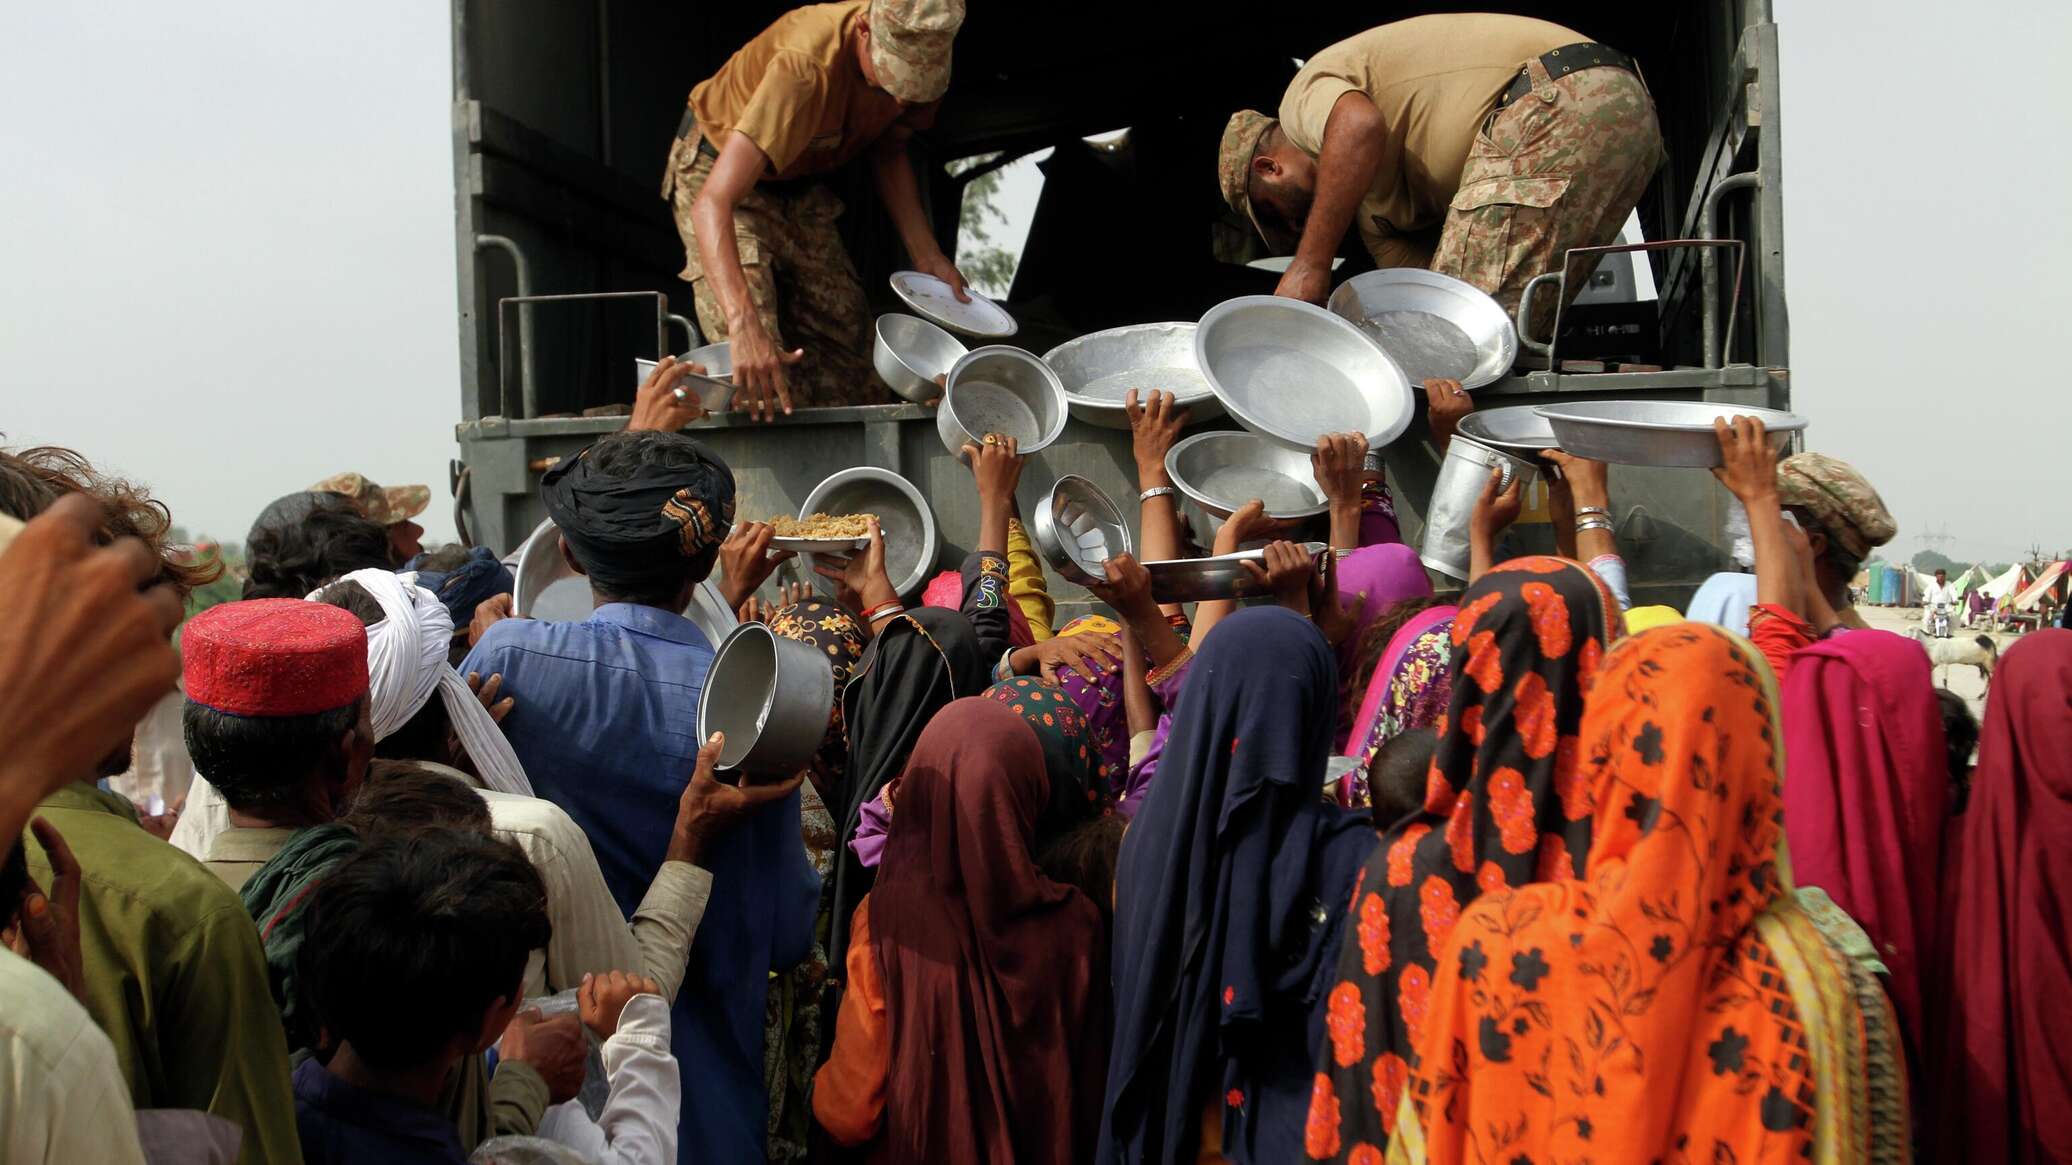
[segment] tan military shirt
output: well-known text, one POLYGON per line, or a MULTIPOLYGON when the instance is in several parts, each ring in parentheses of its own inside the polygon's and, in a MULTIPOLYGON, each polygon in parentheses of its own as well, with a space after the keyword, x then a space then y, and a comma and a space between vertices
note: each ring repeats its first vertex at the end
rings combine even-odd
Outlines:
POLYGON ((1430 257, 1396 236, 1433 229, 1443 221, 1474 140, 1498 99, 1526 61, 1551 49, 1590 39, 1559 25, 1530 18, 1495 14, 1441 14, 1422 16, 1382 25, 1334 44, 1311 57, 1286 89, 1279 111, 1280 125, 1292 143, 1313 157, 1320 154, 1327 121, 1335 102, 1347 92, 1361 91, 1374 103, 1384 122, 1385 141, 1371 189, 1354 218, 1366 246, 1380 265, 1425 265, 1430 257))
POLYGON ((867 84, 850 38, 856 22, 867 15, 870 0, 851 0, 796 8, 786 13, 730 57, 718 72, 692 89, 688 103, 706 140, 719 150, 735 129, 752 139, 770 160, 770 177, 783 180, 827 173, 855 157, 903 117, 919 129, 931 121, 936 102, 907 111, 889 94, 867 84))

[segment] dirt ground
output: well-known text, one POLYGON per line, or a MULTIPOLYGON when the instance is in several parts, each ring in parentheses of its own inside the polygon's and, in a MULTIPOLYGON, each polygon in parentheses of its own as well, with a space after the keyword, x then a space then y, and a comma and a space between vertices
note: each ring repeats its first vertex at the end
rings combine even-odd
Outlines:
MULTIPOLYGON (((1977 668, 1965 665, 1951 665, 1934 669, 1934 681, 1964 697, 1976 716, 1983 717, 1984 709, 1985 685, 1977 668)), ((1897 608, 1861 605, 1857 609, 1873 627, 1901 633, 1920 626, 1921 613, 1919 608, 1897 608)), ((1993 633, 1992 637, 2003 652, 2019 637, 2011 634, 1993 633)), ((1953 629, 1953 636, 1975 637, 1980 631, 1961 628, 1953 629)))

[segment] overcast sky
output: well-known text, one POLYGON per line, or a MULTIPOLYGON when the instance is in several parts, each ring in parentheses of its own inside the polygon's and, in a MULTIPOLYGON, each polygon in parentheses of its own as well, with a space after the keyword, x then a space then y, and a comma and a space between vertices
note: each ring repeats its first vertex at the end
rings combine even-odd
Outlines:
MULTIPOLYGON (((59 442, 150 483, 189 529, 238 539, 265 501, 344 469, 387 483, 429 482, 442 501, 458 411, 447 4, 379 0, 341 6, 195 0, 179 3, 15 4, 0 39, 0 147, 0 428, 9 444, 59 442)), ((1795 407, 1810 417, 1809 445, 1859 463, 1899 515, 1898 556, 1920 549, 1916 534, 1947 526, 1953 555, 1999 559, 2072 544, 2065 474, 2069 406, 2057 364, 2072 305, 2066 190, 2072 187, 2072 106, 2057 78, 2072 7, 2006 0, 1968 21, 1927 0, 1894 0, 1868 19, 1859 4, 1777 0, 1785 55, 1782 98, 1795 407)), ((451 518, 437 505, 424 523, 436 537, 451 537, 451 518)))

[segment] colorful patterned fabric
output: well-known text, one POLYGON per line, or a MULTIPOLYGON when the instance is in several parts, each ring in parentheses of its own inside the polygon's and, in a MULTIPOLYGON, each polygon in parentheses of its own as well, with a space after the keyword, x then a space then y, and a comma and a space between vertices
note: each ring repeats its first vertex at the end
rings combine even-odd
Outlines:
POLYGON ((827 656, 833 674, 836 699, 831 710, 827 732, 820 747, 820 759, 837 785, 846 771, 849 740, 841 696, 863 655, 865 640, 855 619, 832 600, 811 598, 778 610, 769 620, 769 628, 777 636, 812 645, 827 656))
POLYGON ((1061 687, 1032 676, 1019 676, 994 684, 983 696, 1005 704, 1028 724, 1041 744, 1048 783, 1048 796, 1036 829, 1036 837, 1047 838, 1098 810, 1101 786, 1096 777, 1096 759, 1085 718, 1061 687))
POLYGON ((1445 605, 1426 609, 1410 619, 1391 638, 1376 665, 1346 743, 1345 754, 1357 758, 1360 765, 1339 788, 1340 803, 1350 808, 1372 804, 1366 773, 1383 744, 1404 731, 1434 725, 1445 712, 1451 697, 1451 629, 1458 607, 1445 605))
MULTIPOLYGON (((1869 1021, 1850 958, 1829 941, 1792 892, 1781 827, 1782 741, 1775 684, 1753 645, 1710 625, 1688 624, 1649 631, 1608 654, 1581 726, 1581 750, 1588 758, 1575 798, 1593 825, 1585 876, 1487 893, 1465 910, 1442 948, 1429 998, 1421 1009, 1397 1135, 1406 1157, 1436 1162, 1562 1160, 1787 1162, 1878 1159, 1905 1145, 1905 1127, 1872 1127, 1869 1021)), ((1358 990, 1334 996, 1334 1056, 1358 1060, 1358 990)), ((1321 1120, 1309 1129, 1313 1155, 1337 1134, 1321 1120)), ((1890 1035, 1890 1012, 1875 998, 1876 1028, 1890 1035)), ((1379 1156, 1372 1142, 1361 1141, 1346 1156, 1379 1156)))
MULTIPOLYGON (((1095 752, 1095 773, 1102 796, 1110 801, 1123 795, 1128 773, 1129 745, 1126 711, 1122 698, 1123 673, 1118 669, 1102 672, 1097 680, 1089 681, 1068 667, 1059 671, 1058 684, 1086 720, 1088 740, 1095 752)), ((1114 620, 1093 614, 1074 619, 1057 632, 1059 637, 1088 633, 1119 635, 1122 629, 1114 620)))
POLYGON ((1437 957, 1465 905, 1492 889, 1575 876, 1590 839, 1590 805, 1581 781, 1578 733, 1584 702, 1608 644, 1617 634, 1617 604, 1597 575, 1578 562, 1552 557, 1527 557, 1503 563, 1466 590, 1451 628, 1451 702, 1436 726, 1438 739, 1423 809, 1388 828, 1363 872, 1338 963, 1334 1010, 1340 1028, 1357 1016, 1358 1039, 1339 1034, 1319 1064, 1310 1125, 1340 1131, 1322 1157, 1346 1161, 1361 1146, 1385 1145, 1413 1045, 1426 1017, 1437 957))

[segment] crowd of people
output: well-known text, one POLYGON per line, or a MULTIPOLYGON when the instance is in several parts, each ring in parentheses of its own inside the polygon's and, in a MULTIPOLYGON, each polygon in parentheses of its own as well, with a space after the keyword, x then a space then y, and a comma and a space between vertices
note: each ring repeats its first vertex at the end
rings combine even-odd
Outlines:
MULTIPOLYGON (((966 447, 982 514, 973 554, 909 608, 886 576, 883 539, 821 566, 824 590, 776 582, 767 526, 736 520, 733 470, 685 433, 668 361, 643 385, 632 423, 547 472, 540 493, 597 605, 581 623, 513 617, 510 571, 484 548, 423 548, 409 518, 425 499, 346 477, 267 505, 249 541, 244 598, 182 619, 182 597, 222 568, 168 544, 166 507, 68 449, 0 452, 0 720, 12 744, 0 780, 10 954, 0 954, 0 1158, 9 1162, 1350 1161, 2063 1159, 2072 1149, 2056 1000, 2072 983, 2061 941, 2072 633, 2039 631, 2006 653, 1981 726, 1934 687, 1920 646, 1857 619, 1845 583, 1895 523, 1859 473, 1820 453, 1781 459, 1756 421, 1720 426, 1721 481, 1746 512, 1756 570, 1717 577, 1684 612, 1630 605, 1604 465, 1550 453, 1553 554, 1509 554, 1521 497, 1492 479, 1474 513, 1471 577, 1438 582, 1400 538, 1388 485, 1355 434, 1325 437, 1312 457, 1333 551, 1313 560, 1254 502, 1222 522, 1210 550, 1264 542, 1257 600, 1162 606, 1134 558, 1108 560, 1097 612, 1063 622, 1015 506, 1024 460, 1007 438, 966 447), (696 718, 715 647, 681 611, 708 578, 749 618, 826 656, 838 693, 814 759, 797 772, 726 772, 696 718), (157 815, 127 800, 149 712, 177 684, 186 787, 157 815)), ((1162 468, 1186 414, 1157 393, 1129 403, 1147 557, 1198 554, 1162 468)), ((1433 380, 1427 419, 1442 445, 1470 398, 1433 380)))

